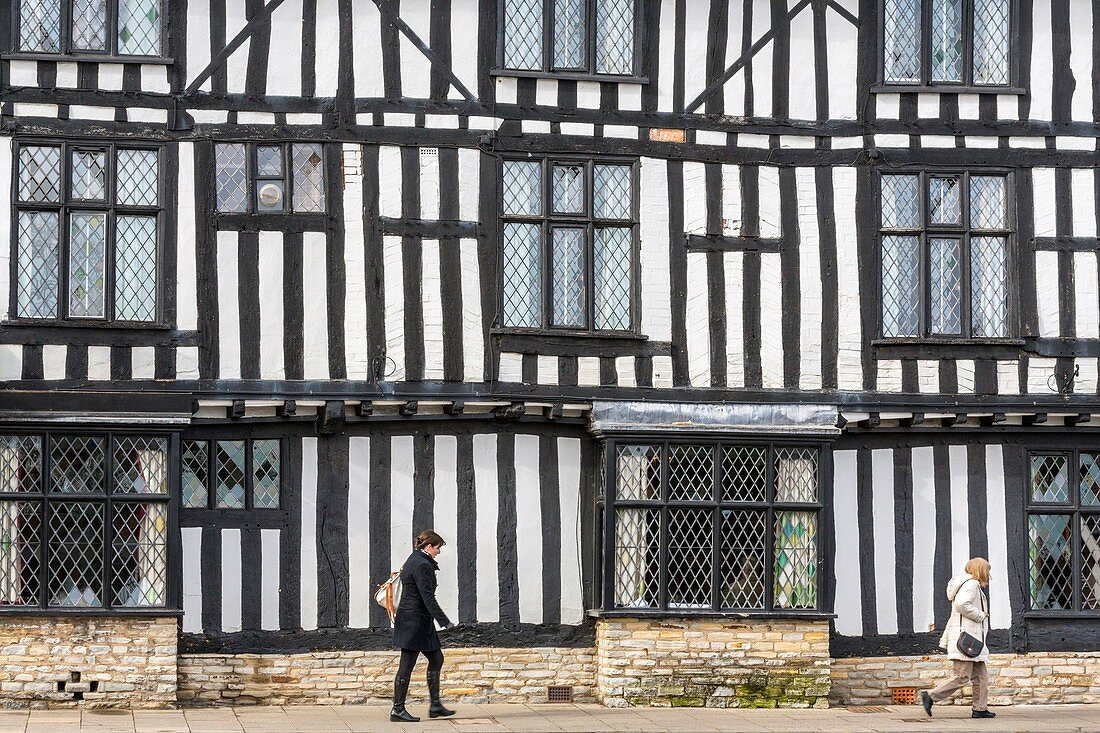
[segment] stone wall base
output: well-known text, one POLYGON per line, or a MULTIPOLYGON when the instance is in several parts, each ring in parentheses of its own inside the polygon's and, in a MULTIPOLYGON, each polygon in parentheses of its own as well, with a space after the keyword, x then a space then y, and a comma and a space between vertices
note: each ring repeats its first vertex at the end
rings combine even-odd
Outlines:
MULTIPOLYGON (((1100 652, 1034 652, 1025 655, 993 654, 989 663, 991 705, 1073 703, 1100 703, 1100 652)), ((944 655, 925 656, 874 657, 834 659, 832 665, 832 702, 843 705, 888 704, 892 687, 915 687, 919 690, 933 687, 950 676, 951 665, 944 655)), ((970 704, 970 688, 966 688, 944 704, 970 704)))
POLYGON ((827 707, 830 681, 829 634, 828 621, 766 620, 604 618, 597 623, 597 687, 600 701, 609 706, 760 707, 827 707))
POLYGON ((0 620, 0 707, 14 708, 97 707, 151 708, 171 706, 176 700, 177 653, 177 622, 175 618, 94 617, 90 618, 9 616, 0 620))
MULTIPOLYGON (((318 704, 390 703, 399 653, 388 651, 345 651, 302 654, 190 654, 179 657, 178 698, 181 704, 269 704, 273 705, 318 704)), ((555 685, 572 686, 575 702, 594 702, 595 654, 592 648, 552 648, 444 648, 446 658, 443 670, 442 693, 447 701, 539 703, 547 701, 547 686, 555 685)), ((410 689, 410 702, 426 699, 425 662, 420 659, 410 689)))

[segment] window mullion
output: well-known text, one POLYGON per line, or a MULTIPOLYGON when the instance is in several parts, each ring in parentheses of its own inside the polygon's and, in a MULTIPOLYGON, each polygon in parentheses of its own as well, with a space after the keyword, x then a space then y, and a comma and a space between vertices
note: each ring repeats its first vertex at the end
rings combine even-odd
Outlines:
POLYGON ((106 32, 108 36, 105 43, 107 53, 113 56, 118 56, 119 50, 118 40, 119 22, 119 0, 107 0, 107 15, 106 32))
POLYGON ((766 514, 766 524, 764 532, 765 546, 764 591, 765 611, 773 611, 775 602, 774 593, 775 579, 774 556, 775 534, 774 504, 775 500, 775 451, 771 445, 765 447, 766 460, 765 469, 765 499, 767 503, 766 514))
POLYGON ((553 26, 556 8, 553 0, 544 0, 544 6, 543 13, 544 17, 543 24, 543 57, 542 70, 549 72, 554 70, 554 43, 553 26))
POLYGON ((106 448, 105 465, 105 484, 103 488, 105 495, 100 511, 103 523, 103 531, 102 536, 103 548, 100 556, 103 563, 102 574, 102 591, 101 608, 110 609, 112 605, 111 591, 112 587, 111 569, 113 560, 113 512, 112 499, 113 495, 114 455, 114 434, 110 434, 105 437, 106 448))
POLYGON ((69 221, 71 214, 71 207, 70 196, 72 181, 72 147, 67 143, 62 145, 61 178, 62 191, 60 195, 58 243, 58 266, 59 272, 57 294, 59 301, 57 309, 58 318, 62 320, 69 320, 69 272, 71 233, 69 221))
POLYGON ((658 605, 661 610, 668 610, 668 586, 670 581, 668 572, 669 554, 669 512, 668 508, 669 494, 669 474, 670 444, 666 442, 661 444, 662 459, 661 464, 661 497, 662 503, 659 509, 660 516, 659 537, 659 592, 658 605))
POLYGON ((932 48, 932 4, 933 0, 922 0, 921 13, 920 46, 921 85, 930 86, 932 82, 931 64, 932 48))
POLYGON ((52 451, 52 433, 45 433, 42 438, 43 454, 41 459, 43 496, 41 502, 41 526, 39 555, 41 559, 41 566, 39 570, 39 607, 45 609, 48 605, 49 594, 48 587, 50 578, 48 570, 51 564, 50 543, 51 539, 50 526, 50 493, 52 489, 51 455, 52 451))
POLYGON ((243 478, 243 486, 245 495, 242 502, 242 508, 246 510, 250 510, 254 509, 252 497, 254 489, 253 483, 254 473, 253 459, 254 447, 254 443, 253 439, 249 438, 244 440, 245 450, 244 463, 245 475, 243 478))
POLYGON ((72 8, 73 0, 61 0, 61 6, 60 19, 61 27, 59 37, 59 43, 62 53, 73 53, 72 26, 73 10, 72 8))

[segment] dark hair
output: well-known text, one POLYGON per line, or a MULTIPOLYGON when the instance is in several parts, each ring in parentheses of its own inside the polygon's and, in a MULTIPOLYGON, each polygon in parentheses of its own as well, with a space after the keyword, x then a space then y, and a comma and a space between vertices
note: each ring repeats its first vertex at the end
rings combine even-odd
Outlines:
POLYGON ((415 545, 415 549, 421 549, 427 546, 431 546, 440 547, 446 544, 441 536, 433 530, 424 530, 417 535, 415 545))

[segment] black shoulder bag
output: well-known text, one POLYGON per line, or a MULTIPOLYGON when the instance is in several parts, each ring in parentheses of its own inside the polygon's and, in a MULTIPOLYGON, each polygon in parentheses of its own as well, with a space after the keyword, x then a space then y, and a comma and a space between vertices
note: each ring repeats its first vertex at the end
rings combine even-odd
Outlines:
POLYGON ((988 619, 988 609, 986 608, 985 597, 979 586, 979 595, 982 600, 983 611, 987 613, 986 621, 982 621, 983 633, 983 639, 979 640, 968 633, 962 630, 962 616, 961 612, 959 613, 960 621, 960 633, 957 643, 958 650, 964 655, 970 658, 975 658, 981 654, 985 645, 985 630, 988 619))

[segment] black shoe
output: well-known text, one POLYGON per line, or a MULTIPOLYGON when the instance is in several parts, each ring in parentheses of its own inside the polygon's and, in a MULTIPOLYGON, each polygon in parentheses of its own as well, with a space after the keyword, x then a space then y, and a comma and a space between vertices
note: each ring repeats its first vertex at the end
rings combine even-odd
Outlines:
POLYGON ((406 677, 395 677, 394 683, 393 704, 390 715, 390 722, 418 722, 421 720, 407 712, 405 706, 405 702, 410 682, 410 678, 406 677))
POLYGON ((928 692, 926 691, 922 691, 921 694, 922 705, 928 717, 932 717, 932 711, 933 701, 928 692))
POLYGON ((996 714, 990 711, 986 710, 973 710, 971 716, 973 718, 992 718, 996 717, 996 714))
POLYGON ((442 705, 440 691, 441 673, 429 671, 427 674, 427 683, 431 701, 429 711, 429 718, 448 717, 454 715, 455 711, 448 709, 442 705))

